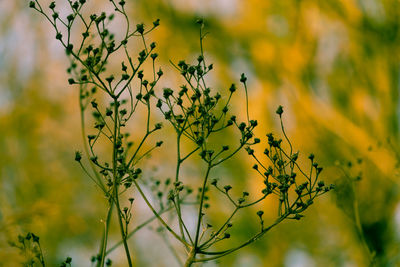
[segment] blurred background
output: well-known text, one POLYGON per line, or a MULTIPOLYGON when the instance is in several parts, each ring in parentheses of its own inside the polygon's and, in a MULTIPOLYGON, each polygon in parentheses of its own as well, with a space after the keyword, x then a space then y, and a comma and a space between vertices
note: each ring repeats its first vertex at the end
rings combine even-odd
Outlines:
MULTIPOLYGON (((252 245, 207 266, 369 266, 372 257, 379 266, 400 266, 400 199, 399 195, 400 129, 400 2, 396 0, 327 0, 323 1, 295 0, 134 0, 126 4, 133 24, 143 22, 149 25, 158 17, 162 25, 147 38, 158 43, 157 51, 165 74, 159 84, 159 91, 165 86, 176 88, 183 83, 169 61, 177 62, 183 59, 194 62, 199 53, 199 32, 195 20, 200 17, 206 20, 205 29, 209 33, 204 42, 206 61, 215 65, 208 82, 215 90, 227 90, 232 82, 239 84, 240 73, 246 73, 248 80, 250 113, 260 124, 257 134, 263 136, 270 131, 280 135, 279 122, 274 110, 280 105, 285 106, 284 121, 287 133, 305 163, 308 154, 313 153, 323 169, 322 180, 336 185, 336 190, 320 198, 306 211, 304 220, 284 222, 252 245)), ((28 8, 28 1, 0 1, 0 266, 17 266, 23 256, 8 243, 29 231, 39 235, 48 266, 57 266, 69 255, 75 266, 90 266, 90 257, 96 253, 102 229, 101 219, 105 217, 105 199, 74 161, 75 150, 82 150, 77 89, 67 83, 68 59, 56 40, 54 31, 41 15, 28 8)), ((130 242, 137 266, 178 266, 159 234, 153 231, 159 225, 153 224, 134 236, 130 242)), ((222 168, 223 181, 257 191, 251 159, 242 152, 222 168)), ((243 220, 256 221, 240 229, 231 242, 244 239, 259 228, 254 210, 242 214, 243 220)), ((164 150, 147 165, 173 173, 173 166, 168 160, 168 150, 164 150)), ((89 1, 87 9, 113 11, 108 1, 89 1)), ((116 250, 110 256, 117 266, 124 266, 123 251, 116 250)), ((136 225, 150 216, 145 207, 137 207, 136 225)), ((243 100, 244 92, 240 89, 236 111, 244 115, 243 100)), ((212 214, 217 222, 227 215, 218 210, 218 204, 212 214)), ((117 229, 113 229, 109 244, 118 241, 117 229)), ((188 170, 197 168, 194 162, 188 170)), ((267 212, 269 207, 267 202, 263 208, 267 212)), ((50 1, 42 1, 45 8, 50 1)), ((57 1, 61 9, 65 3, 57 1)))

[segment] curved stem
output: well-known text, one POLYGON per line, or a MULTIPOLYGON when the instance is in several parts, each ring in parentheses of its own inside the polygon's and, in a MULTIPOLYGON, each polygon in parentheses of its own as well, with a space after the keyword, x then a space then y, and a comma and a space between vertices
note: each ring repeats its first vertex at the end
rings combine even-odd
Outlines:
POLYGON ((224 251, 216 252, 199 252, 202 254, 210 255, 214 255, 214 256, 206 258, 196 260, 195 258, 192 262, 204 262, 217 259, 224 256, 229 254, 246 246, 252 243, 257 240, 272 228, 278 224, 282 221, 287 217, 287 213, 286 215, 283 215, 279 218, 271 225, 263 230, 247 241, 238 246, 224 251))

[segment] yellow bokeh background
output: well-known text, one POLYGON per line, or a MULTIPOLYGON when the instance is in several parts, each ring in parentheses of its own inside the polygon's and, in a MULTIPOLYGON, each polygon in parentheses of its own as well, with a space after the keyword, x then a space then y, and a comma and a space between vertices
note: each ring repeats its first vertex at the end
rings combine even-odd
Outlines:
MULTIPOLYGON (((158 17, 162 25, 147 37, 156 43, 161 65, 165 73, 158 86, 159 94, 163 87, 179 88, 183 81, 168 61, 178 62, 183 59, 194 62, 199 53, 198 26, 194 23, 198 17, 205 18, 205 30, 209 33, 204 41, 206 60, 215 65, 208 81, 213 90, 226 91, 232 82, 239 84, 240 73, 247 74, 251 117, 257 119, 260 125, 256 132, 264 140, 268 131, 281 136, 279 121, 274 111, 280 105, 284 106, 284 121, 286 130, 303 163, 307 167, 307 155, 313 152, 323 168, 323 181, 336 184, 336 189, 320 198, 307 210, 305 218, 299 221, 286 221, 253 244, 208 266, 369 266, 369 255, 365 245, 374 253, 378 266, 398 266, 400 262, 400 207, 399 203, 400 121, 400 2, 396 0, 340 1, 282 0, 135 0, 127 4, 132 22, 149 24, 158 17), (354 209, 358 210, 363 236, 357 231, 354 209), (348 180, 359 175, 361 179, 353 184, 348 180)), ((40 15, 28 8, 28 1, 1 1, 0 7, 0 266, 17 266, 23 257, 8 242, 29 231, 39 235, 48 266, 57 266, 68 256, 72 256, 74 266, 90 266, 90 257, 96 253, 106 212, 106 200, 74 161, 75 150, 82 150, 77 87, 68 86, 66 69, 69 64, 64 52, 54 38, 55 32, 40 15)), ((179 266, 154 230, 159 225, 155 223, 133 237, 130 241, 136 266, 179 266)), ((220 169, 221 179, 256 194, 262 187, 251 167, 254 162, 242 152, 220 169)), ((230 242, 244 240, 258 228, 254 209, 241 213, 242 219, 255 222, 240 226, 230 242)), ((146 168, 163 170, 168 174, 173 168, 167 148, 146 161, 146 168)), ((210 213, 216 222, 222 221, 227 214, 217 197, 211 199, 210 213)), ((88 12, 113 11, 108 1, 88 2, 88 12)), ((243 105, 244 91, 240 89, 233 105, 240 118, 245 116, 243 105)), ((135 225, 143 222, 150 214, 146 208, 138 206, 135 225)), ((123 251, 116 251, 110 255, 116 266, 125 266, 123 251)), ((271 200, 262 204, 268 218, 273 218, 275 202, 271 200)), ((134 137, 141 137, 140 118, 130 128, 134 137)), ((186 171, 195 181, 195 170, 202 168, 193 162, 186 171)), ((111 243, 118 241, 118 230, 116 226, 111 233, 111 243)), ((172 129, 165 129, 166 145, 174 145, 168 139, 172 129)), ((43 7, 51 1, 43 1, 43 7)))

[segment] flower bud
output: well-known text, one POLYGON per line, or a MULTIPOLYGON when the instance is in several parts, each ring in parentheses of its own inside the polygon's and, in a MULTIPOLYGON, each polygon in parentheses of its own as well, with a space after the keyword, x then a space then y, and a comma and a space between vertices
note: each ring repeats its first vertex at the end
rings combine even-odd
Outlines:
POLYGON ((230 92, 232 93, 236 91, 236 85, 234 84, 233 83, 229 89, 230 92))
POLYGON ((160 147, 163 143, 163 141, 159 141, 156 143, 156 147, 160 147))
POLYGON ((39 243, 39 237, 35 235, 32 233, 32 238, 33 242, 38 243, 39 243))
POLYGON ((280 116, 281 116, 283 112, 283 108, 281 105, 277 108, 276 113, 277 114, 280 116))
POLYGON ((153 23, 153 25, 154 27, 158 27, 160 24, 160 19, 156 19, 153 23))
POLYGON ((246 83, 247 79, 247 78, 243 72, 241 75, 240 82, 245 83, 246 83))
POLYGON ((136 31, 140 33, 141 34, 145 33, 144 32, 144 24, 137 24, 136 27, 136 31))
POLYGON ((110 83, 114 80, 114 76, 112 75, 111 75, 105 79, 108 83, 110 83))
POLYGON ((163 95, 165 99, 169 98, 169 95, 170 97, 173 93, 173 90, 169 88, 165 88, 163 94, 163 95))
POLYGON ((154 60, 158 57, 158 54, 156 53, 154 53, 149 56, 154 60))
POLYGON ((227 192, 232 189, 232 186, 228 185, 226 185, 225 187, 224 185, 224 190, 227 192))

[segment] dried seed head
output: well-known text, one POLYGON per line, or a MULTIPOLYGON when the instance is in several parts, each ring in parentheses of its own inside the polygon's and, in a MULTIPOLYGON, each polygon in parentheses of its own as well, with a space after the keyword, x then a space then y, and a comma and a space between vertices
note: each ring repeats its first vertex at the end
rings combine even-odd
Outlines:
POLYGON ((246 83, 247 79, 247 78, 243 72, 241 75, 240 82, 245 83, 246 83))
POLYGON ((281 105, 277 108, 276 113, 277 114, 280 116, 283 114, 283 107, 281 105))

